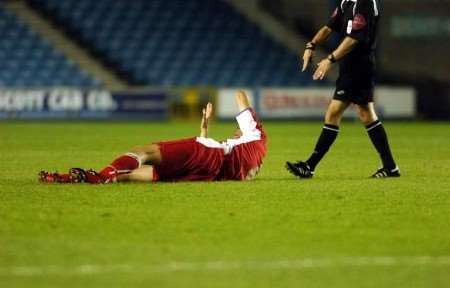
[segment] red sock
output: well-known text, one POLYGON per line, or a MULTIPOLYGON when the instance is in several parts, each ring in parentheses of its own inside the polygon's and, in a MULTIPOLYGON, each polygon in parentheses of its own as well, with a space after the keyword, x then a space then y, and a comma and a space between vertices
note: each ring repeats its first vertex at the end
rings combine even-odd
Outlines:
POLYGON ((73 183, 72 178, 70 174, 59 174, 58 182, 61 183, 73 183))
POLYGON ((138 155, 131 153, 127 153, 117 158, 108 166, 103 169, 99 173, 103 179, 105 183, 111 182, 115 182, 118 175, 128 173, 135 169, 139 168, 141 164, 138 155))

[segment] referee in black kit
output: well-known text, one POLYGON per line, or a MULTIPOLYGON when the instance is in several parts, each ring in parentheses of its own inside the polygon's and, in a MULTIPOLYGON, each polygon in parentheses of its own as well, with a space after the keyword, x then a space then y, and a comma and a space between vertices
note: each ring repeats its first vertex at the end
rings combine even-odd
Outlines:
POLYGON ((373 98, 375 79, 375 54, 377 29, 380 16, 380 0, 342 0, 339 5, 334 11, 327 25, 320 29, 311 42, 307 43, 303 58, 303 72, 307 68, 314 54, 315 47, 327 40, 333 31, 337 32, 341 38, 341 44, 325 59, 320 62, 313 76, 313 80, 322 80, 335 62, 339 62, 340 71, 333 99, 329 105, 325 117, 325 124, 313 152, 307 161, 287 162, 286 167, 293 174, 301 178, 309 178, 313 177, 316 166, 326 153, 337 137, 339 130, 339 126, 343 113, 351 103, 355 104, 361 122, 366 126, 367 132, 382 160, 383 166, 371 176, 375 178, 400 177, 400 171, 393 158, 389 145, 386 133, 382 124, 378 119, 374 107, 373 98))

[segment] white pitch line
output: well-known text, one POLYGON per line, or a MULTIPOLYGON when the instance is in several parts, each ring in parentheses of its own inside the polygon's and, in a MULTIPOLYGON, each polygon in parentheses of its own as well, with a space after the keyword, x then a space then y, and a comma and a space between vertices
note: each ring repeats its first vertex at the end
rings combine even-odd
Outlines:
POLYGON ((137 265, 128 264, 118 265, 86 264, 75 266, 59 266, 55 265, 45 266, 22 266, 0 267, 0 276, 21 276, 25 277, 53 275, 88 275, 118 273, 163 273, 186 272, 222 271, 243 270, 261 270, 265 271, 280 270, 290 270, 321 269, 345 267, 388 267, 397 266, 402 267, 413 266, 450 266, 450 256, 422 256, 406 257, 388 256, 370 257, 349 257, 327 258, 309 258, 266 261, 218 261, 196 262, 171 262, 163 264, 143 265, 137 265))

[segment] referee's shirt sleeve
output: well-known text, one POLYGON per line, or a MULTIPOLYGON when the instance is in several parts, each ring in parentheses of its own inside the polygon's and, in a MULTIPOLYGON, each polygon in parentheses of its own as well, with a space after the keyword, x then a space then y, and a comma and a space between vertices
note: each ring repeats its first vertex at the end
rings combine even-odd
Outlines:
POLYGON ((327 25, 326 26, 336 32, 340 32, 340 30, 342 26, 343 17, 342 12, 340 6, 336 7, 331 16, 327 25))
POLYGON ((369 42, 370 28, 374 25, 375 21, 376 14, 373 2, 377 0, 361 0, 357 1, 353 18, 347 25, 347 29, 346 34, 350 37, 359 41, 360 42, 369 42))

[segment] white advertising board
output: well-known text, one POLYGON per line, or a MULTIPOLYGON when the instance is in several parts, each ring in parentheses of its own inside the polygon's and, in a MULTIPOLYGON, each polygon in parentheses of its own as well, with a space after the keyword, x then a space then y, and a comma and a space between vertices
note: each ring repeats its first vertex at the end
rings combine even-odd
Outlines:
POLYGON ((235 98, 235 94, 238 90, 242 90, 249 96, 252 106, 256 105, 255 104, 254 99, 254 91, 247 89, 235 89, 232 88, 228 89, 220 89, 218 93, 217 106, 217 114, 219 118, 223 118, 227 119, 229 118, 233 118, 239 113, 236 103, 235 98))
MULTIPOLYGON (((254 101, 257 111, 262 118, 269 119, 323 118, 327 106, 333 96, 334 88, 262 88, 251 91, 247 90, 247 92, 254 101)), ((380 116, 385 119, 392 118, 414 118, 416 115, 416 94, 414 89, 407 87, 389 87, 381 86, 375 90, 375 98, 376 108, 380 116)), ((236 112, 236 105, 234 101, 234 94, 237 89, 225 89, 219 90, 218 101, 219 108, 218 113, 219 118, 230 118, 234 116, 236 112)), ((357 117, 353 106, 346 112, 345 117, 357 117)))

